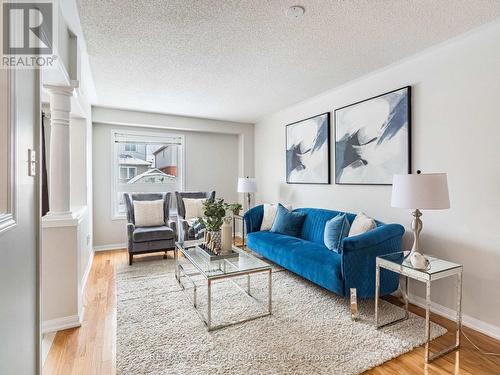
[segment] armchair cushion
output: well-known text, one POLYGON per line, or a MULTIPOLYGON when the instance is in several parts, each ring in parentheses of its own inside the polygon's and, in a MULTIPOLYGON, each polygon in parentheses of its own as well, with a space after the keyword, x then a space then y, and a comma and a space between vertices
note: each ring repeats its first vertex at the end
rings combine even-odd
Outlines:
POLYGON ((161 240, 170 240, 175 238, 175 234, 173 230, 169 227, 165 226, 155 226, 151 227, 136 227, 133 233, 133 242, 145 242, 161 240))

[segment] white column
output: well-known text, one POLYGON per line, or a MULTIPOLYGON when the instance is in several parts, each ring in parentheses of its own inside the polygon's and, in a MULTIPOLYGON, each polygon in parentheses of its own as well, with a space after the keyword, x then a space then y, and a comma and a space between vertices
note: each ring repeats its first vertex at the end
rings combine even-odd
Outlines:
POLYGON ((71 106, 71 99, 73 92, 73 87, 69 86, 63 86, 43 85, 49 94, 50 101, 51 122, 49 172, 49 215, 53 217, 65 217, 71 215, 70 200, 70 137, 69 130, 71 106))

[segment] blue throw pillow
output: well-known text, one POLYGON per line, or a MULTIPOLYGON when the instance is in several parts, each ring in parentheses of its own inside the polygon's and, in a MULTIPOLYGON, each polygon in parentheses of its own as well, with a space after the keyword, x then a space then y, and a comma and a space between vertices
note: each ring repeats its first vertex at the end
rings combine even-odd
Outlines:
POLYGON ((278 233, 296 237, 300 236, 302 228, 306 215, 305 213, 288 211, 283 205, 279 204, 277 210, 275 218, 270 232, 278 233))
POLYGON ((339 253, 341 252, 339 248, 341 244, 343 238, 348 236, 350 228, 349 222, 345 213, 338 215, 326 222, 325 226, 324 235, 324 243, 327 248, 332 251, 339 253))

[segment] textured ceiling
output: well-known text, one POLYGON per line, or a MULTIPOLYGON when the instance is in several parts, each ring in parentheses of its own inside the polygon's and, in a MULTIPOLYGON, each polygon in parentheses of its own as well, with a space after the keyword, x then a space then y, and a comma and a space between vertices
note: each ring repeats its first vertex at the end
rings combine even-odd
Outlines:
POLYGON ((262 0, 235 1, 223 0, 78 0, 80 15, 98 95, 98 105, 113 107, 246 122, 253 122, 266 115, 394 62, 494 19, 500 16, 500 0, 302 0, 298 1, 262 0), (304 18, 297 20, 287 18, 284 11, 297 3, 306 8, 304 18))

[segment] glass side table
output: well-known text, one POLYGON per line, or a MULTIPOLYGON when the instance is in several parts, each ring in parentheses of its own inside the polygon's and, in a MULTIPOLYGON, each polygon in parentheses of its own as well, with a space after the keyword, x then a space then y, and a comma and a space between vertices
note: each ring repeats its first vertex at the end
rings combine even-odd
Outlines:
POLYGON ((454 263, 429 256, 426 256, 430 263, 427 269, 423 270, 415 269, 406 257, 410 252, 398 252, 376 257, 376 280, 375 303, 375 320, 376 328, 379 329, 409 319, 408 304, 409 279, 411 278, 426 284, 426 304, 425 308, 426 312, 425 337, 425 364, 452 351, 459 348, 460 342, 460 335, 462 320, 461 308, 462 292, 462 282, 463 266, 459 264, 454 263), (431 282, 436 280, 457 275, 456 289, 457 299, 456 324, 456 337, 455 344, 444 349, 431 355, 429 348, 430 340, 430 318, 431 296, 431 282), (405 277, 404 303, 405 305, 405 316, 394 321, 382 324, 379 323, 379 308, 378 308, 380 292, 380 268, 395 272, 405 277))

